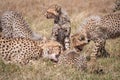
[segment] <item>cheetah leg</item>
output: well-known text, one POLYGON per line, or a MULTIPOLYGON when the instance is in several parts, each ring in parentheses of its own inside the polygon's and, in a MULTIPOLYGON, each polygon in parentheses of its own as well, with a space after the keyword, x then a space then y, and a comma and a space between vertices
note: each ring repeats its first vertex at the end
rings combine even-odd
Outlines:
POLYGON ((68 37, 66 37, 64 41, 65 49, 65 50, 69 50, 70 48, 70 38, 68 37))
POLYGON ((57 36, 55 32, 52 32, 51 40, 53 40, 57 41, 57 36))
POLYGON ((97 39, 99 40, 95 40, 95 42, 94 40, 95 46, 93 49, 93 53, 89 56, 91 56, 91 60, 93 60, 97 58, 98 53, 100 49, 101 43, 100 45, 101 41, 100 43, 101 40, 97 39))
POLYGON ((111 55, 106 51, 105 46, 106 41, 105 41, 101 44, 100 51, 101 55, 99 56, 104 57, 109 57, 111 55))
POLYGON ((95 43, 95 47, 93 49, 94 52, 90 55, 91 58, 90 61, 88 63, 89 68, 88 69, 90 72, 96 72, 97 71, 98 72, 99 71, 100 72, 102 69, 100 69, 100 67, 98 65, 100 64, 97 64, 98 63, 97 58, 98 56, 105 57, 109 56, 109 54, 107 53, 107 51, 105 50, 105 43, 106 43, 106 40, 105 39, 97 39, 96 41, 93 42, 95 43), (97 70, 96 70, 96 67, 97 67, 97 70), (99 53, 101 54, 99 55, 99 53), (96 66, 97 65, 97 66, 96 66), (98 67, 97 66, 98 66, 98 67))
POLYGON ((108 53, 105 49, 105 43, 106 43, 105 39, 97 39, 95 42, 94 40, 95 46, 93 50, 93 53, 91 55, 91 60, 93 57, 93 59, 101 56, 102 57, 106 57, 110 55, 108 53), (100 53, 100 54, 99 55, 99 53, 100 53))
POLYGON ((58 32, 59 26, 57 24, 55 25, 54 26, 52 29, 51 39, 57 41, 58 32))
POLYGON ((90 61, 86 64, 90 67, 88 67, 89 72, 93 72, 95 68, 95 66, 97 62, 97 56, 100 49, 100 45, 101 47, 100 42, 101 44, 100 40, 95 40, 94 43, 95 43, 95 47, 93 49, 93 53, 91 53, 90 57, 90 61))
POLYGON ((57 36, 53 33, 52 32, 51 40, 55 40, 56 41, 57 40, 57 36))

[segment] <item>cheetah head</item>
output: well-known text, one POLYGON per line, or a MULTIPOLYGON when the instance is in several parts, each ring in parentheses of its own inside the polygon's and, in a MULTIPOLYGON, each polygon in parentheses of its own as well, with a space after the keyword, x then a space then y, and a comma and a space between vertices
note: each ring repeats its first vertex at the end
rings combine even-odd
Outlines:
POLYGON ((73 35, 72 34, 71 39, 72 47, 76 49, 78 51, 82 51, 84 46, 90 42, 90 40, 86 40, 85 34, 84 36, 82 33, 77 33, 73 35))
POLYGON ((46 42, 45 42, 42 47, 43 51, 42 57, 45 58, 47 58, 54 62, 58 62, 58 58, 61 53, 63 52, 62 45, 59 43, 55 41, 51 40, 50 40, 46 42))
POLYGON ((52 5, 47 9, 47 10, 45 14, 45 15, 47 19, 54 19, 61 14, 61 6, 56 4, 52 5))

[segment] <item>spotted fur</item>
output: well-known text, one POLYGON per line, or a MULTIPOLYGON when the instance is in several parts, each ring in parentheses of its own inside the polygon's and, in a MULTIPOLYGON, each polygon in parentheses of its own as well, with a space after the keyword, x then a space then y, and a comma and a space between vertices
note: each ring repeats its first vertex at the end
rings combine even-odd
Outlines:
POLYGON ((24 38, 0 38, 0 58, 2 58, 2 60, 8 63, 14 63, 20 65, 24 65, 28 64, 30 60, 40 59, 39 58, 41 57, 51 59, 52 61, 56 61, 58 60, 58 56, 60 55, 62 51, 62 47, 58 42, 54 41, 51 40, 46 42, 40 41, 36 41, 24 38))
POLYGON ((39 35, 32 31, 32 30, 28 24, 25 20, 20 13, 13 11, 5 11, 1 17, 0 22, 1 22, 1 26, 0 31, 2 28, 2 35, 3 37, 12 38, 20 37, 27 38, 35 40, 42 40, 42 36, 39 35))
POLYGON ((59 58, 58 64, 61 65, 67 66, 71 66, 79 70, 85 70, 87 67, 87 61, 85 56, 80 54, 73 50, 69 50, 68 52, 68 50, 63 53, 65 54, 61 54, 59 58))
POLYGON ((120 37, 120 13, 118 12, 119 13, 114 13, 108 14, 102 17, 98 16, 92 16, 86 19, 85 20, 80 31, 72 36, 72 44, 75 44, 73 45, 75 48, 79 48, 78 47, 82 49, 84 46, 85 45, 89 43, 89 41, 92 41, 90 40, 94 41, 95 45, 94 49, 93 50, 93 54, 92 52, 91 56, 102 56, 106 57, 110 55, 108 53, 105 49, 105 44, 107 39, 112 39, 120 37), (97 54, 100 52, 102 54, 97 54))

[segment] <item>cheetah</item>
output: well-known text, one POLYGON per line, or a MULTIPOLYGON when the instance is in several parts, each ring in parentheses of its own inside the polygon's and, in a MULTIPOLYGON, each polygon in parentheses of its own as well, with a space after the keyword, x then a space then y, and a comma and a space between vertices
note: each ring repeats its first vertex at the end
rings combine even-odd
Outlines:
POLYGON ((85 20, 82 25, 81 24, 80 30, 79 32, 71 36, 71 40, 74 48, 81 49, 81 51, 83 47, 91 41, 92 41, 96 44, 95 45, 93 49, 93 54, 92 52, 91 57, 96 58, 98 56, 106 57, 110 55, 108 53, 105 49, 105 44, 107 39, 112 39, 120 37, 120 13, 118 12, 116 13, 112 13, 102 16, 91 16, 85 19, 85 20))
POLYGON ((85 56, 76 52, 75 50, 66 50, 63 55, 62 53, 59 57, 58 61, 58 65, 71 66, 74 68, 78 69, 76 70, 81 70, 82 71, 87 69, 87 61, 85 56))
POLYGON ((2 28, 2 36, 7 38, 11 37, 12 38, 20 37, 27 38, 34 40, 42 40, 42 36, 37 34, 34 32, 32 30, 21 14, 15 11, 6 11, 1 15, 0 24, 1 22, 1 27, 0 31, 2 28))
POLYGON ((55 62, 55 61, 59 61, 58 60, 59 55, 62 53, 62 48, 61 44, 55 41, 50 40, 44 41, 38 41, 25 38, 6 38, 1 37, 0 40, 0 58, 6 63, 12 63, 22 66, 20 65, 25 65, 29 63, 31 60, 35 60, 40 58, 41 57, 49 59, 55 62))
POLYGON ((60 5, 54 4, 55 5, 51 5, 47 10, 45 14, 45 17, 48 19, 54 19, 54 27, 52 29, 51 39, 54 40, 55 40, 62 44, 64 49, 65 50, 70 49, 70 36, 71 30, 70 21, 69 17, 67 13, 60 5))

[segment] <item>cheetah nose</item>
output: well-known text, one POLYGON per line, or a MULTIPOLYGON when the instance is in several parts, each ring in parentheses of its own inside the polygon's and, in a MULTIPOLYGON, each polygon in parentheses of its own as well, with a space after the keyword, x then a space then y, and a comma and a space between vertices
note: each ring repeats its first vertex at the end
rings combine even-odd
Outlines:
POLYGON ((54 56, 57 58, 60 56, 58 55, 54 56))
POLYGON ((83 50, 83 48, 79 46, 76 46, 75 48, 78 52, 83 50))
POLYGON ((80 48, 79 47, 79 51, 82 51, 84 49, 80 48))
POLYGON ((87 41, 90 42, 90 40, 87 41))

